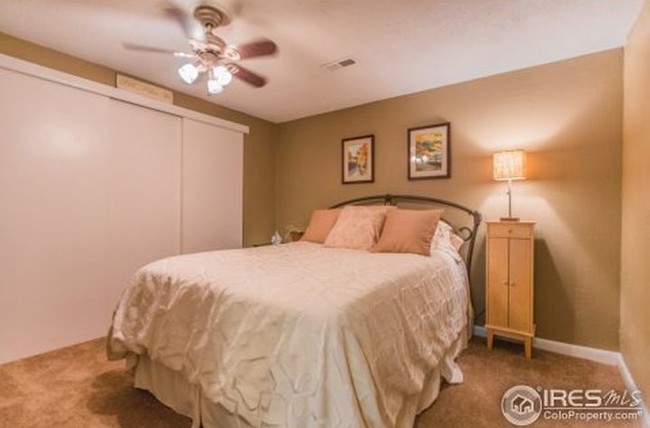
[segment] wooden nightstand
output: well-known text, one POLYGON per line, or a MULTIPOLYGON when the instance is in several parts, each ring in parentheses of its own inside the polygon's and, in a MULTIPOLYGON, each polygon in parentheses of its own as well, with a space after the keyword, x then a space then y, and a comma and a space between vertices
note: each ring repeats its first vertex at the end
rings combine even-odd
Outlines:
POLYGON ((486 250, 486 317, 487 347, 492 350, 494 335, 499 335, 524 341, 526 358, 531 358, 532 352, 532 342, 535 332, 535 326, 533 322, 534 300, 534 285, 533 281, 534 259, 534 222, 526 221, 511 222, 497 221, 487 221, 486 250))

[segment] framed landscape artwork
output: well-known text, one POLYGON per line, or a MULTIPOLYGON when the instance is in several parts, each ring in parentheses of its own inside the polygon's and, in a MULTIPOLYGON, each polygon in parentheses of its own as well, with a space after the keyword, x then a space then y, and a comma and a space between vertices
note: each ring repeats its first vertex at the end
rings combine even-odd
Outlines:
POLYGON ((450 131, 450 123, 438 124, 408 129, 408 180, 443 178, 449 178, 451 175, 451 163, 450 152, 451 148, 450 131))
POLYGON ((374 135, 367 135, 358 137, 348 138, 342 140, 342 184, 363 183, 369 183, 374 181, 374 135))

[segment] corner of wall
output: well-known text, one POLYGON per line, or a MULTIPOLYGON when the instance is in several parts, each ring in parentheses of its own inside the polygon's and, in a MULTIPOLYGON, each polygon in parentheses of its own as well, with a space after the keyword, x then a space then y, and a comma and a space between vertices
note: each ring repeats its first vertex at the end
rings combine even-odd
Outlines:
POLYGON ((650 189, 646 186, 650 178, 650 172, 647 168, 646 161, 650 156, 650 147, 647 143, 650 139, 650 129, 647 125, 650 121, 650 29, 650 1, 646 0, 643 4, 640 14, 629 35, 624 51, 623 163, 622 168, 622 204, 621 253, 621 290, 620 309, 621 319, 619 332, 622 355, 631 375, 646 398, 650 396, 650 366, 647 359, 650 354, 650 313, 647 309, 647 305, 650 300, 650 288, 647 283, 650 276, 650 267, 647 262, 647 255, 650 251, 650 241, 646 232, 650 218, 650 189))

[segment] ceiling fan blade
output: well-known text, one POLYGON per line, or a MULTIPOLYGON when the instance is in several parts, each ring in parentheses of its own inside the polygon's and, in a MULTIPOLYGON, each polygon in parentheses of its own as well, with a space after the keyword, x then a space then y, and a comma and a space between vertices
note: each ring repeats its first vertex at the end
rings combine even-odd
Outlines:
POLYGON ((245 59, 269 55, 271 55, 277 52, 277 46, 273 41, 266 39, 235 46, 229 46, 225 48, 224 55, 233 60, 245 59))
POLYGON ((166 16, 176 21, 183 31, 185 38, 192 39, 204 40, 205 36, 202 30, 198 26, 193 17, 175 4, 169 1, 162 2, 162 9, 166 16))
POLYGON ((122 45, 125 49, 134 51, 154 53, 169 54, 173 55, 177 57, 190 58, 194 58, 196 55, 187 53, 174 51, 167 49, 129 43, 122 43, 122 45))
POLYGON ((265 86, 268 80, 262 76, 255 73, 239 65, 235 64, 228 64, 228 68, 232 73, 235 77, 255 87, 259 88, 265 86))

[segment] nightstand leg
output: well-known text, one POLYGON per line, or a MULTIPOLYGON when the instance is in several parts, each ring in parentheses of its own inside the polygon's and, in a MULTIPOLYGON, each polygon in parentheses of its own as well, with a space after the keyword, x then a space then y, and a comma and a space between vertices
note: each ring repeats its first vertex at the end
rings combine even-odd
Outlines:
POLYGON ((524 342, 525 350, 525 355, 527 359, 531 359, 532 357, 532 337, 527 337, 524 342))
POLYGON ((489 350, 492 350, 493 346, 493 341, 494 333, 491 329, 487 329, 487 346, 489 350))

